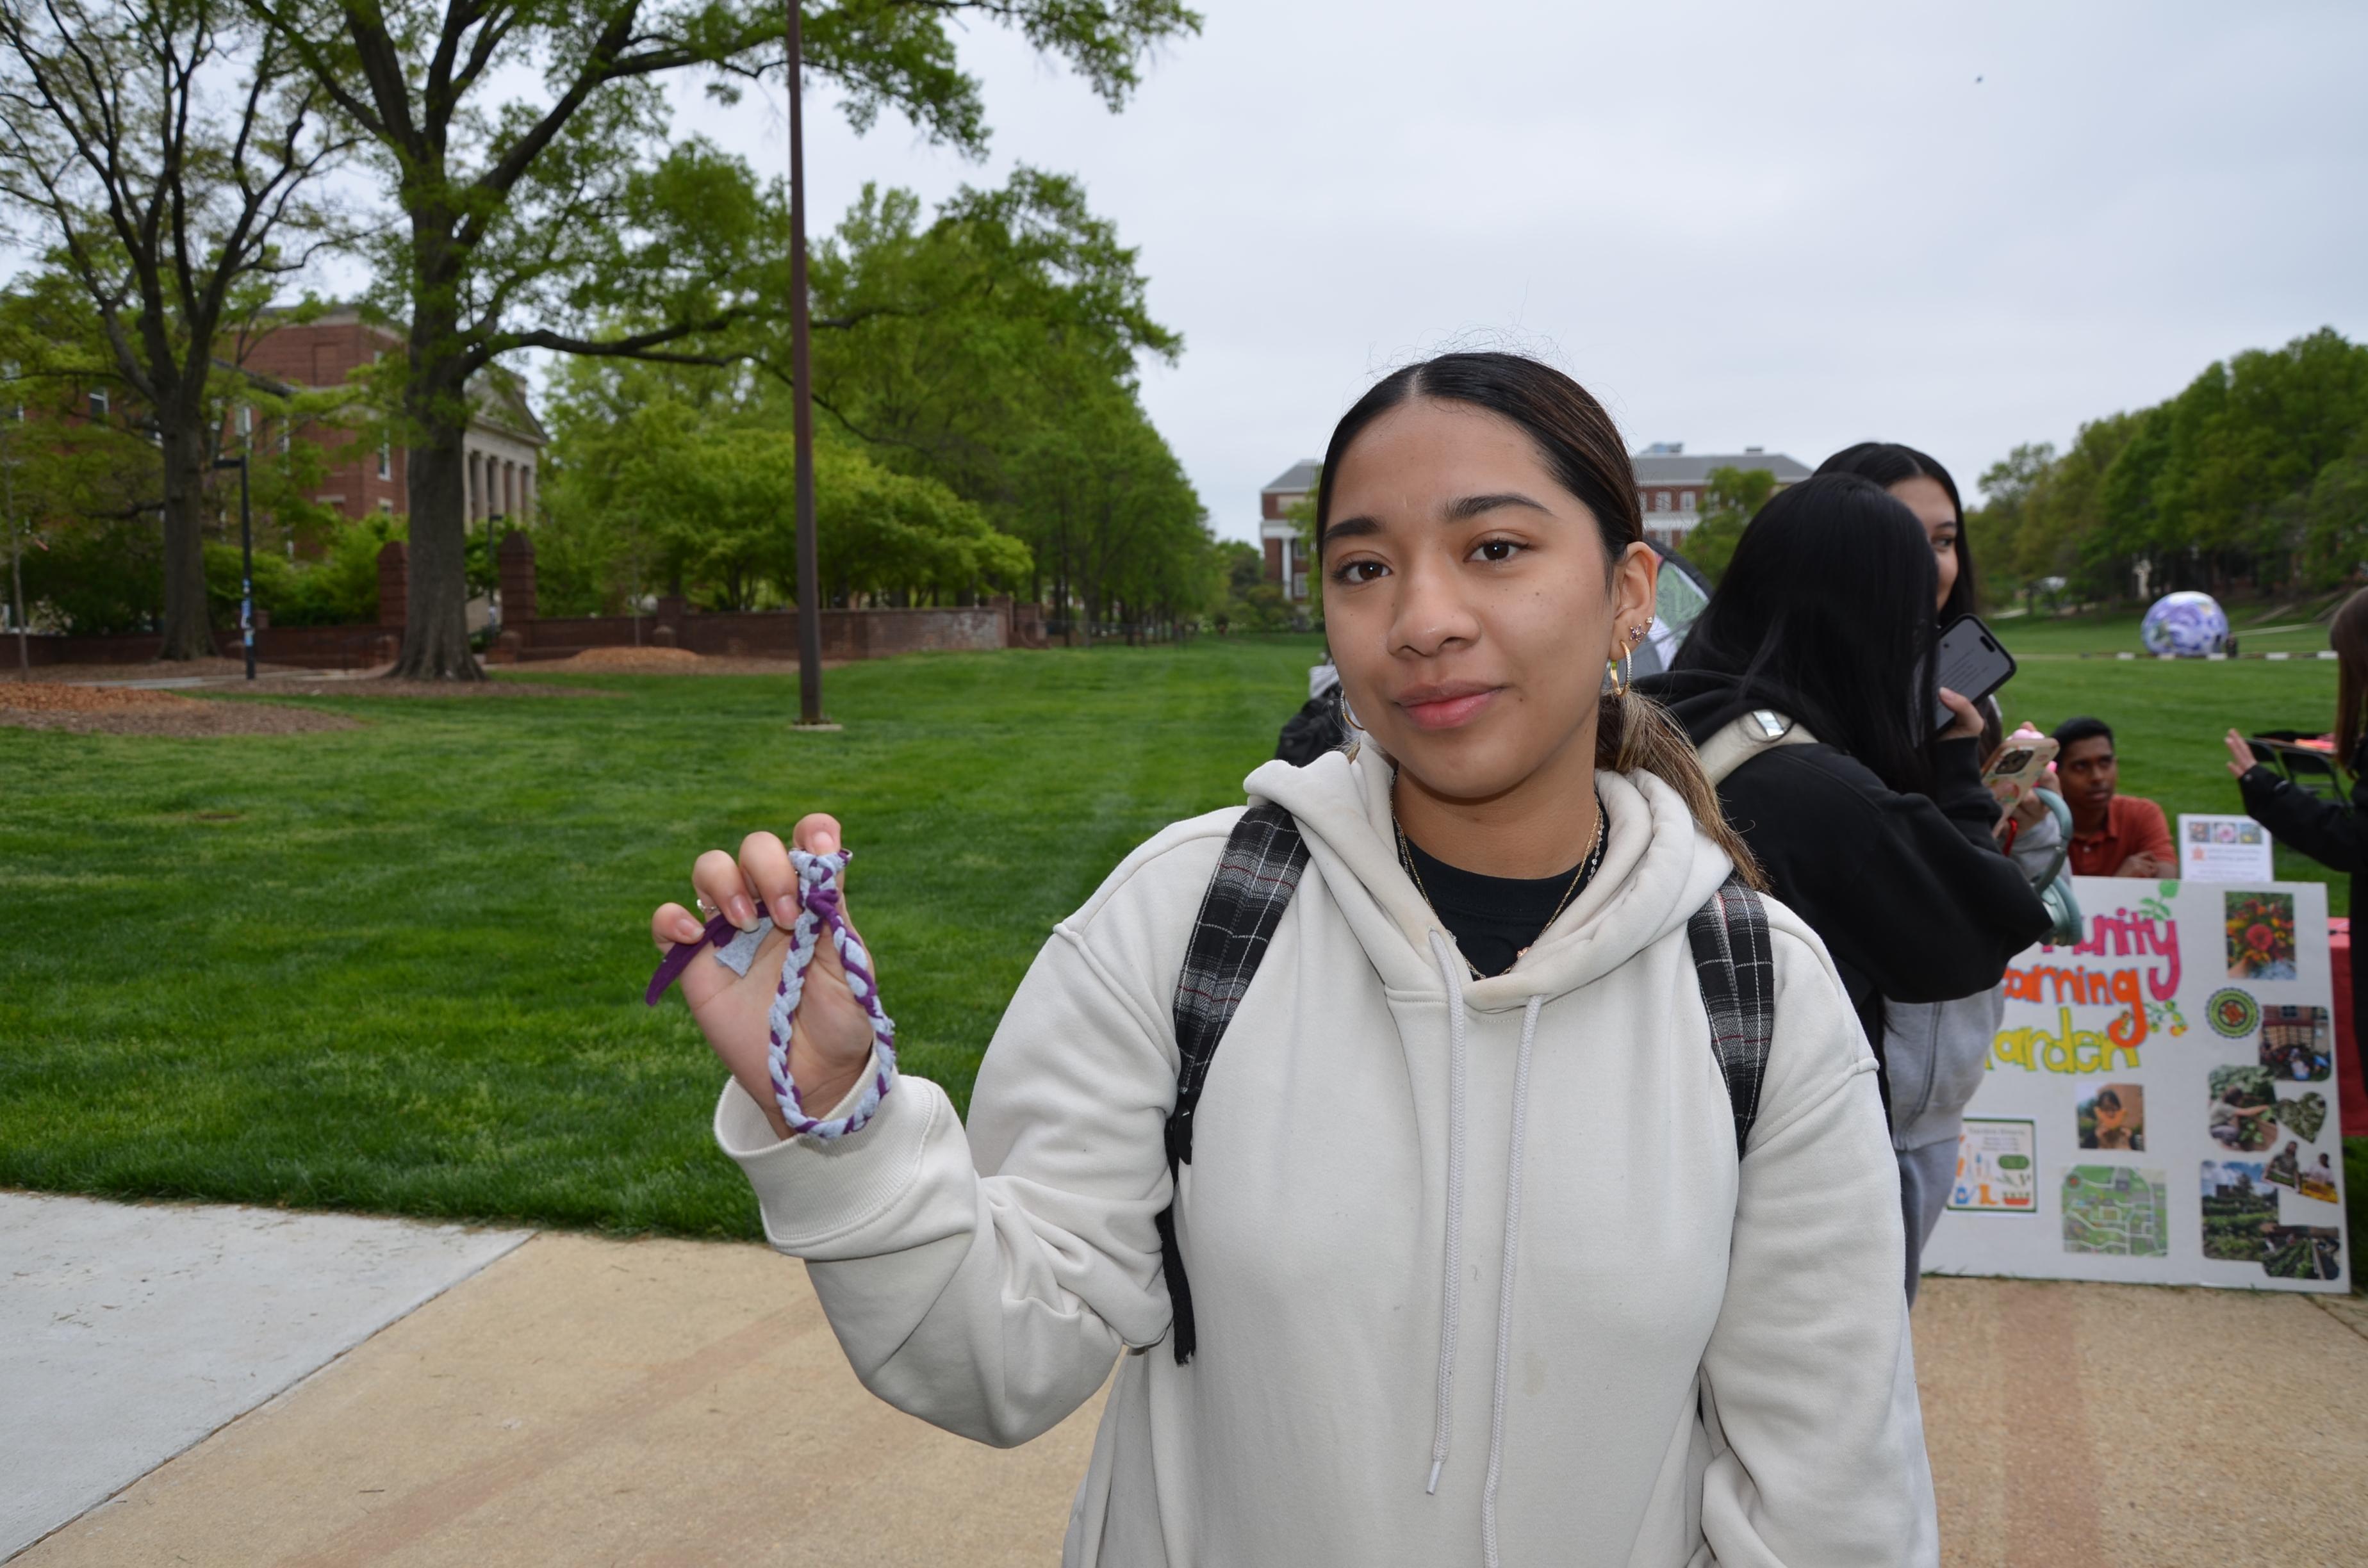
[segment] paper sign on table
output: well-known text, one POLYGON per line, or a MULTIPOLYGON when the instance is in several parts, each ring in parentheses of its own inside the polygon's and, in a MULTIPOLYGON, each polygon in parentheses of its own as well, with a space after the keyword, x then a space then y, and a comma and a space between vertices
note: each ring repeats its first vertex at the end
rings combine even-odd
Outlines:
POLYGON ((2271 836, 2263 825, 2245 816, 2181 813, 2179 817, 2178 846, 2182 880, 2218 882, 2266 882, 2273 878, 2271 836))

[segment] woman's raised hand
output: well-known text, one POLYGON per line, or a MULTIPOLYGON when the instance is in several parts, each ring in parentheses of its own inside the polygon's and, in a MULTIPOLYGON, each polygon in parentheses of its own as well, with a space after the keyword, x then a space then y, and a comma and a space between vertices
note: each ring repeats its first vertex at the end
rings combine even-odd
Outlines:
MULTIPOLYGON (((709 850, 695 860, 691 878, 698 895, 745 932, 757 925, 756 901, 762 900, 774 924, 745 976, 712 960, 693 960, 678 983, 696 1023, 734 1077, 763 1110, 779 1136, 790 1133, 769 1082, 768 1016, 778 986, 791 925, 799 912, 798 879, 787 847, 776 834, 758 832, 744 839, 736 858, 723 850, 709 850)), ((849 989, 835 946, 825 936, 818 944, 791 1029, 789 1069, 807 1114, 825 1117, 860 1081, 871 1059, 874 1040, 869 1017, 849 989)), ((652 936, 662 956, 679 942, 697 940, 706 922, 677 903, 660 905, 652 915, 652 936)), ((791 833, 797 847, 814 855, 836 852, 842 843, 839 823, 825 813, 802 818, 791 833)))
POLYGON ((2231 774, 2240 778, 2257 764, 2258 759, 2246 740, 2236 728, 2231 728, 2224 738, 2231 759, 2228 765, 2231 774))

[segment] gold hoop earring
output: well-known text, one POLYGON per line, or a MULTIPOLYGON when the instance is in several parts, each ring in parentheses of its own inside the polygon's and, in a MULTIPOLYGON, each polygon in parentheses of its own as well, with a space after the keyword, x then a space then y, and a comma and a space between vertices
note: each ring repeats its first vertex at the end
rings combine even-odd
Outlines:
POLYGON ((1633 661, 1631 650, 1623 647, 1615 659, 1607 659, 1606 683, 1609 694, 1616 699, 1626 697, 1633 683, 1633 661))

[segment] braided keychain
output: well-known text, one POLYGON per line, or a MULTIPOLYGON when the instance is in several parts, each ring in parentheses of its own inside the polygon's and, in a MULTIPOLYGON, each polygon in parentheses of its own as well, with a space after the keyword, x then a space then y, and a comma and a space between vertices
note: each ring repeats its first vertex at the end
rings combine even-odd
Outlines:
MULTIPOLYGON (((798 878, 801 910, 791 928, 791 939, 768 1016, 768 1077, 773 1093, 791 1133, 828 1141, 859 1131, 869 1122, 895 1078, 894 1025, 882 1009, 870 957, 845 917, 839 881, 852 851, 818 855, 792 848, 790 856, 798 878), (824 928, 829 931, 849 989, 870 1019, 874 1040, 871 1075, 849 1114, 822 1121, 807 1116, 787 1064, 792 1023, 824 928)), ((699 938, 670 949, 645 991, 645 1004, 655 1006, 701 949, 712 949, 714 958, 738 975, 746 975, 762 941, 776 925, 763 903, 757 901, 757 926, 743 933, 721 914, 710 920, 699 938)))

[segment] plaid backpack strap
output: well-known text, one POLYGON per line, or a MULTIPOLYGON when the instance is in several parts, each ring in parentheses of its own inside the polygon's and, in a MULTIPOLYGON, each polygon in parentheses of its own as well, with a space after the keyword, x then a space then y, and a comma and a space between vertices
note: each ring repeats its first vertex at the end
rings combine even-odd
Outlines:
MULTIPOLYGON (((1165 1144, 1172 1178, 1191 1159, 1194 1116, 1215 1051, 1261 961, 1308 860, 1308 851, 1289 811, 1271 803, 1253 804, 1237 822, 1204 893, 1177 983, 1172 1014, 1179 1055, 1175 1106, 1165 1125, 1165 1144)), ((1188 1363, 1196 1345, 1190 1288, 1177 1240, 1172 1200, 1156 1221, 1173 1312, 1173 1335, 1178 1364, 1188 1363)))
POLYGON ((1689 920, 1688 932, 1710 1029, 1712 1048, 1728 1091, 1739 1158, 1743 1155, 1756 1115, 1774 1026, 1773 960, 1766 907, 1759 893, 1731 879, 1689 920))

